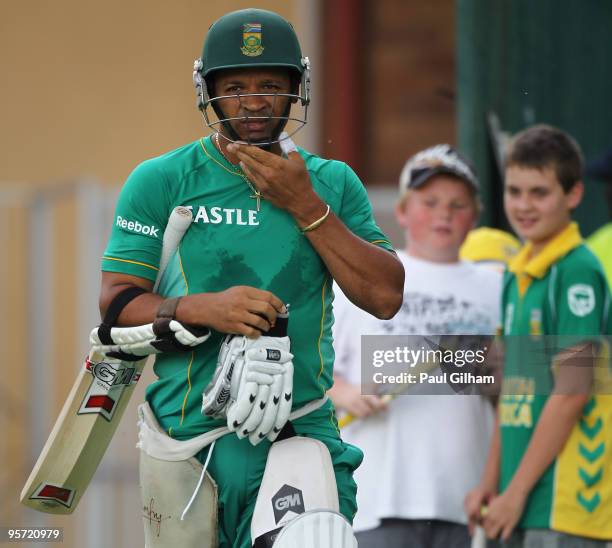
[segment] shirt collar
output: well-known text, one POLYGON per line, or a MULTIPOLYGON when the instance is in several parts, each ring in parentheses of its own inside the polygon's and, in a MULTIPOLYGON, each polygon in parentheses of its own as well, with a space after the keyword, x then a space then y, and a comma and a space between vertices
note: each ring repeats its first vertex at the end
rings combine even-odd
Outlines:
POLYGON ((533 246, 531 242, 526 243, 509 265, 509 271, 516 275, 525 274, 535 278, 543 278, 551 266, 570 251, 582 243, 582 238, 577 223, 572 222, 546 245, 542 251, 535 256, 530 258, 530 254, 533 246))

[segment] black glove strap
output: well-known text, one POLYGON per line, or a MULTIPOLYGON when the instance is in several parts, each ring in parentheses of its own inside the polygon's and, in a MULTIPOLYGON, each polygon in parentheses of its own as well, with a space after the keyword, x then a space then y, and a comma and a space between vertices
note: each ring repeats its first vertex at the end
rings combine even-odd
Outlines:
POLYGON ((288 330, 288 313, 286 314, 278 314, 276 318, 276 322, 274 326, 268 331, 262 334, 267 336, 274 337, 286 337, 288 330))

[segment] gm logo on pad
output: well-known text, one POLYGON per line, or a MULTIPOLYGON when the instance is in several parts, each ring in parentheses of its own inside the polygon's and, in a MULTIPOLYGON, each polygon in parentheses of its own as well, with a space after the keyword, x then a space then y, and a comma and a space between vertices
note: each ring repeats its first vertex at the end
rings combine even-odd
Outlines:
POLYGON ((275 521, 277 525, 287 513, 291 512, 295 514, 300 514, 305 512, 302 491, 294 487, 285 484, 279 490, 272 499, 272 503, 275 521))

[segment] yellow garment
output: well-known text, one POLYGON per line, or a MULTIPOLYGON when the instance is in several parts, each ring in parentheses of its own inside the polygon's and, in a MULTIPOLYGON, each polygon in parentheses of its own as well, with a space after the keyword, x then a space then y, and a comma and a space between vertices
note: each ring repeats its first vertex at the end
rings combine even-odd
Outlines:
POLYGON ((604 269, 608 283, 612 288, 612 222, 603 226, 590 236, 586 241, 587 244, 600 261, 604 269))
POLYGON ((524 295, 533 278, 543 278, 551 266, 568 253, 568 252, 582 243, 582 239, 577 223, 572 222, 545 246, 543 250, 535 256, 531 258, 532 246, 531 242, 527 242, 510 263, 508 268, 517 278, 520 296, 524 295))
POLYGON ((489 227, 480 227, 469 232, 469 233, 460 249, 459 255, 462 260, 477 262, 491 263, 505 267, 516 254, 520 247, 520 242, 513 236, 507 232, 489 227))
MULTIPOLYGON (((608 504, 612 497, 612 459, 606 457, 606 453, 612 445, 612 397, 609 393, 594 395, 586 406, 580 419, 574 427, 557 460, 555 472, 555 485, 554 502, 551 518, 551 528, 571 534, 608 540, 612 539, 612 509, 608 504)), ((596 368, 601 372, 603 368, 596 368)))

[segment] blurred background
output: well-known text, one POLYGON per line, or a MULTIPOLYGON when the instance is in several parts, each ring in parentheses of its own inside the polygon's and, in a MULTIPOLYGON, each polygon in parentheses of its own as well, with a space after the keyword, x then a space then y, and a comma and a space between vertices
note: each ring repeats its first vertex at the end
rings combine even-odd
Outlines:
MULTIPOLYGON (((256 7, 275 10, 293 23, 312 65, 313 100, 308 126, 295 136, 298 144, 321 155, 347 161, 360 175, 370 194, 379 222, 398 246, 403 244, 393 222, 396 182, 405 160, 418 150, 439 142, 452 142, 472 160, 480 175, 485 206, 483 224, 507 229, 501 206, 501 153, 506 137, 532 123, 554 123, 574 135, 590 160, 612 146, 612 72, 610 68, 612 4, 605 0, 378 0, 286 0, 282 1, 142 0, 94 2, 90 0, 3 0, 0 4, 0 216, 2 244, 0 338, 0 526, 63 526, 66 547, 139 546, 143 544, 137 468, 135 409, 151 376, 150 370, 140 383, 105 460, 75 514, 58 518, 29 511, 18 504, 19 493, 49 433, 87 351, 87 334, 98 321, 97 304, 100 258, 109 231, 115 199, 123 180, 138 163, 208 134, 197 111, 191 79, 192 61, 199 55, 207 28, 216 18, 233 9, 256 7)), ((588 180, 586 198, 576 214, 585 236, 609 220, 603 186, 588 180)))

